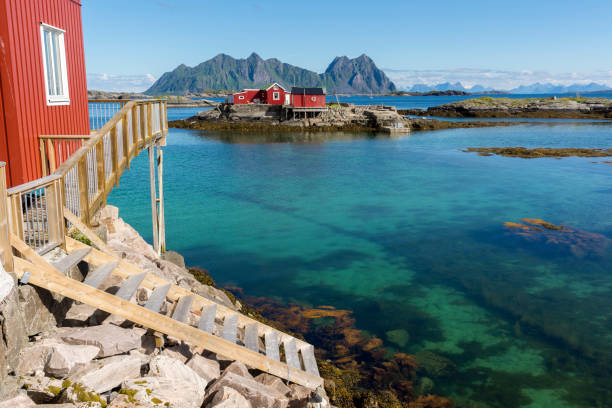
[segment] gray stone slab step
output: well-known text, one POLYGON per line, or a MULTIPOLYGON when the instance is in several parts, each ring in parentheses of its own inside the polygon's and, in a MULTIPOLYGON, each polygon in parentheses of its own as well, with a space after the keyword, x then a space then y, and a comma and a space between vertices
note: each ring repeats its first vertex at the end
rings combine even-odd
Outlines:
POLYGON ((131 276, 125 281, 123 285, 115 295, 116 296, 124 300, 129 301, 132 297, 148 273, 145 272, 140 274, 131 276))
POLYGON ((213 333, 214 323, 216 312, 217 307, 216 303, 211 305, 203 306, 201 317, 198 325, 198 329, 211 334, 213 333))
POLYGON ((190 309, 194 299, 194 295, 187 295, 189 296, 184 296, 179 299, 173 313, 172 318, 176 320, 184 323, 187 319, 188 314, 190 313, 190 309))
POLYGON ((296 343, 294 338, 289 339, 283 342, 285 354, 286 363, 290 366, 296 368, 301 369, 299 357, 297 351, 296 343))
POLYGON ((95 288, 99 288, 102 284, 114 270, 115 270, 119 263, 118 261, 117 261, 104 264, 98 267, 87 275, 83 283, 95 288))
POLYGON ((82 261, 84 257, 88 255, 92 248, 84 248, 75 251, 67 255, 67 256, 56 262, 51 263, 51 265, 65 275, 67 271, 68 271, 82 261))
POLYGON ((278 336, 276 332, 269 332, 265 334, 265 342, 266 356, 276 361, 280 361, 280 357, 278 341, 278 336))
POLYGON ((238 314, 232 314, 225 317, 224 322, 222 333, 222 338, 230 342, 235 343, 237 338, 237 334, 238 314))
POLYGON ((249 349, 253 351, 259 352, 258 323, 252 323, 245 326, 245 346, 249 349))
POLYGON ((166 284, 168 285, 156 286, 146 303, 145 306, 146 309, 159 313, 162 307, 171 286, 171 284, 166 284))
POLYGON ((320 376, 314 353, 314 348, 311 344, 301 349, 301 353, 303 362, 305 367, 305 371, 311 374, 316 376, 320 376))

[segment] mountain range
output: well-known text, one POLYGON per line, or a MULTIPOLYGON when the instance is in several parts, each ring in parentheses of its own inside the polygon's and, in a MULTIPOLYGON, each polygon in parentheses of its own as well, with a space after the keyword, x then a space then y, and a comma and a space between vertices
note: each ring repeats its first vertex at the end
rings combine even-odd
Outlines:
POLYGON ((410 92, 422 92, 441 91, 454 90, 463 91, 471 93, 502 92, 513 94, 553 94, 576 93, 585 93, 601 91, 612 91, 608 85, 592 82, 588 84, 581 84, 561 85, 549 83, 536 83, 529 85, 522 85, 512 89, 506 90, 496 90, 490 87, 486 87, 479 85, 475 85, 466 89, 461 82, 450 83, 446 82, 434 85, 416 84, 406 90, 410 92))
POLYGON ((247 59, 237 59, 222 53, 194 67, 189 67, 182 64, 170 72, 164 73, 145 93, 151 95, 196 93, 211 90, 238 90, 246 88, 259 88, 271 83, 277 82, 286 87, 296 86, 311 87, 326 87, 328 94, 338 93, 345 94, 386 94, 397 89, 382 70, 377 67, 371 58, 364 54, 356 58, 336 57, 322 74, 285 63, 273 58, 265 60, 253 52, 247 59))

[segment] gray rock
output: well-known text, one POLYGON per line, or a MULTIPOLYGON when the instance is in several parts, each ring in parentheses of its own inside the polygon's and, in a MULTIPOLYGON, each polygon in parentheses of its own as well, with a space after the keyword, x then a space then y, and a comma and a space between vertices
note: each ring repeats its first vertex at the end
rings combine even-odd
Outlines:
POLYGON ((202 378, 208 383, 217 379, 220 375, 220 366, 218 362, 214 360, 208 359, 196 353, 189 361, 186 365, 193 370, 202 378))
POLYGON ((79 384, 70 384, 62 393, 59 398, 59 403, 73 403, 78 405, 85 403, 85 406, 96 408, 100 408, 107 403, 107 400, 92 390, 79 384))
POLYGON ((253 376, 249 373, 248 369, 245 364, 242 363, 237 361, 233 361, 223 372, 223 374, 230 372, 246 378, 253 379, 253 376))
POLYGON ((78 345, 56 344, 52 346, 52 352, 45 366, 45 373, 51 376, 62 378, 69 376, 84 367, 99 354, 99 348, 87 345, 78 345))
POLYGON ((76 328, 70 332, 63 333, 61 337, 66 343, 76 345, 91 345, 97 347, 99 351, 98 357, 107 357, 128 352, 129 351, 140 347, 142 334, 132 329, 126 329, 110 324, 104 324, 104 325, 81 328, 76 328))
POLYGON ((436 378, 449 376, 455 373, 457 369, 456 365, 449 359, 426 350, 418 351, 414 356, 419 364, 419 370, 425 373, 429 377, 436 378))
POLYGON ((107 408, 147 408, 154 407, 154 405, 143 401, 135 401, 131 402, 129 396, 125 395, 119 395, 111 401, 107 408))
POLYGON ((252 406, 250 402, 237 391, 232 388, 223 386, 214 395, 210 404, 209 403, 209 407, 216 408, 251 408, 252 406))
POLYGON ((0 408, 26 408, 35 407, 36 405, 26 394, 20 394, 12 398, 0 402, 0 408))
POLYGON ((0 341, 4 340, 5 344, 6 354, 5 369, 11 370, 18 364, 19 354, 21 350, 25 347, 28 342, 27 330, 24 317, 20 310, 18 299, 17 291, 12 291, 4 300, 5 304, 2 313, 2 338, 0 341))
POLYGON ((46 339, 27 346, 22 349, 18 356, 18 362, 14 370, 17 375, 24 376, 29 376, 44 372, 45 367, 53 350, 54 345, 61 344, 53 340, 46 339))
POLYGON ((163 377, 175 379, 194 384, 199 392, 204 396, 208 382, 192 369, 184 364, 179 360, 161 355, 153 357, 149 365, 149 376, 158 377, 163 377))
POLYGON ((290 399, 289 404, 289 408, 305 408, 309 401, 311 393, 311 390, 305 387, 301 386, 297 384, 290 384, 289 386, 290 392, 289 397, 290 399))
POLYGON ((21 285, 18 290, 20 307, 24 320, 25 329, 28 336, 33 336, 47 330, 51 329, 57 325, 56 319, 49 308, 54 306, 55 300, 48 291, 28 285, 21 285))
POLYGON ((109 391, 116 387, 120 386, 124 380, 140 377, 141 371, 142 362, 138 356, 121 355, 93 361, 73 375, 69 379, 74 383, 78 383, 99 394, 109 391))
POLYGON ((253 407, 278 408, 287 408, 289 402, 288 398, 273 388, 262 384, 251 378, 246 378, 228 370, 212 385, 208 391, 207 402, 212 401, 212 396, 223 387, 229 387, 234 389, 247 399, 253 407))
POLYGON ((178 253, 174 251, 170 251, 168 250, 162 254, 162 259, 171 262, 176 265, 182 268, 185 268, 185 261, 183 256, 178 253))
POLYGON ((185 364, 193 355, 190 350, 189 346, 183 343, 183 344, 176 345, 171 347, 168 347, 163 350, 161 354, 178 360, 185 364))
POLYGON ((156 401, 157 405, 165 405, 167 402, 171 407, 190 408, 200 408, 204 399, 204 393, 201 388, 192 382, 177 378, 159 377, 144 377, 144 378, 128 380, 122 384, 122 389, 129 390, 134 393, 132 398, 136 401, 149 404, 153 401, 156 401))
POLYGON ((255 380, 278 391, 280 393, 286 396, 290 395, 292 391, 281 379, 275 376, 265 373, 263 373, 254 378, 255 380))

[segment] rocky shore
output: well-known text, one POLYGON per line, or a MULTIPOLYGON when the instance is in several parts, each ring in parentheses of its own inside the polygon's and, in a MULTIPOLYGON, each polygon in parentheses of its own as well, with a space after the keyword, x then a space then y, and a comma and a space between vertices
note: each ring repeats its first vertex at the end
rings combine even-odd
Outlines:
POLYGON ((612 119, 612 100, 607 98, 525 98, 521 99, 507 98, 480 97, 433 107, 426 110, 417 109, 405 110, 401 112, 409 115, 447 117, 477 117, 500 118, 554 118, 597 119, 612 119))
POLYGON ((471 147, 462 151, 466 152, 475 152, 482 156, 486 156, 499 155, 507 157, 534 158, 539 158, 550 157, 554 158, 571 157, 608 157, 612 156, 612 149, 577 148, 536 148, 530 149, 523 147, 471 147))
POLYGON ((296 119, 283 119, 282 107, 270 105, 237 105, 221 104, 214 109, 201 112, 194 116, 186 119, 169 122, 169 127, 178 128, 249 133, 284 132, 329 132, 344 131, 353 132, 357 131, 374 132, 389 129, 404 129, 406 133, 411 131, 517 125, 521 122, 456 122, 417 118, 406 118, 403 113, 392 106, 370 105, 358 105, 343 103, 328 105, 327 111, 321 113, 319 117, 296 119))
MULTIPOLYGON (((380 339, 366 335, 356 329, 350 311, 336 310, 327 306, 310 308, 260 299, 237 299, 234 293, 243 296, 239 288, 233 288, 233 293, 218 287, 204 269, 186 268, 182 256, 170 250, 160 258, 137 232, 120 218, 116 207, 108 206, 99 213, 97 231, 118 256, 142 269, 267 324, 298 336, 311 337, 317 340, 317 361, 326 387, 314 391, 248 367, 226 356, 203 352, 167 336, 162 337, 120 318, 29 285, 18 285, 13 276, 0 271, 2 287, 0 311, 0 408, 15 408, 41 406, 69 408, 98 407, 129 408, 139 407, 214 408, 323 408, 336 406, 342 408, 451 408, 454 403, 450 399, 431 394, 434 379, 445 376, 456 369, 452 362, 430 352, 423 352, 414 356, 398 353, 389 359, 380 339), (312 324, 319 317, 331 318, 336 321, 331 327, 312 324)), ((151 293, 148 289, 140 288, 132 299, 143 306, 151 293)), ((100 289, 112 292, 119 282, 110 277, 100 289)), ((86 272, 76 266, 68 274, 79 281, 86 272)), ((63 256, 60 248, 44 256, 56 258, 63 256)))
MULTIPOLYGON (((136 326, 127 321, 29 285, 19 285, 13 280, 0 306, 0 408, 44 406, 63 407, 102 407, 129 408, 133 407, 220 408, 290 407, 319 408, 330 407, 330 402, 323 388, 314 391, 247 367, 231 358, 207 352, 200 354, 195 348, 167 336, 155 336, 153 332, 136 326)), ((99 230, 116 254, 144 270, 235 310, 243 307, 230 293, 202 283, 205 279, 188 271, 181 256, 170 251, 161 259, 135 230, 118 217, 117 209, 109 206, 101 211, 99 230)), ((135 301, 143 306, 149 296, 148 289, 140 288, 135 295, 135 301)), ((101 289, 112 291, 117 283, 110 277, 101 289)), ((69 273, 76 278, 82 278, 81 270, 77 266, 69 273)), ((59 257, 61 250, 57 249, 45 257, 59 257)), ((12 276, 0 271, 4 278, 12 276)))

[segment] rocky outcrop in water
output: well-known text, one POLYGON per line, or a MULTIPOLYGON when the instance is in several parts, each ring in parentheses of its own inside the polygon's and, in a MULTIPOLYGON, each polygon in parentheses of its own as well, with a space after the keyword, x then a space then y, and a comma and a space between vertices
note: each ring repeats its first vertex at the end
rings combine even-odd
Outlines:
POLYGON ((612 119, 612 100, 605 98, 526 98, 522 99, 508 98, 481 97, 428 108, 427 110, 415 109, 402 111, 408 114, 422 116, 455 117, 486 117, 509 118, 558 118, 599 119, 612 119))

